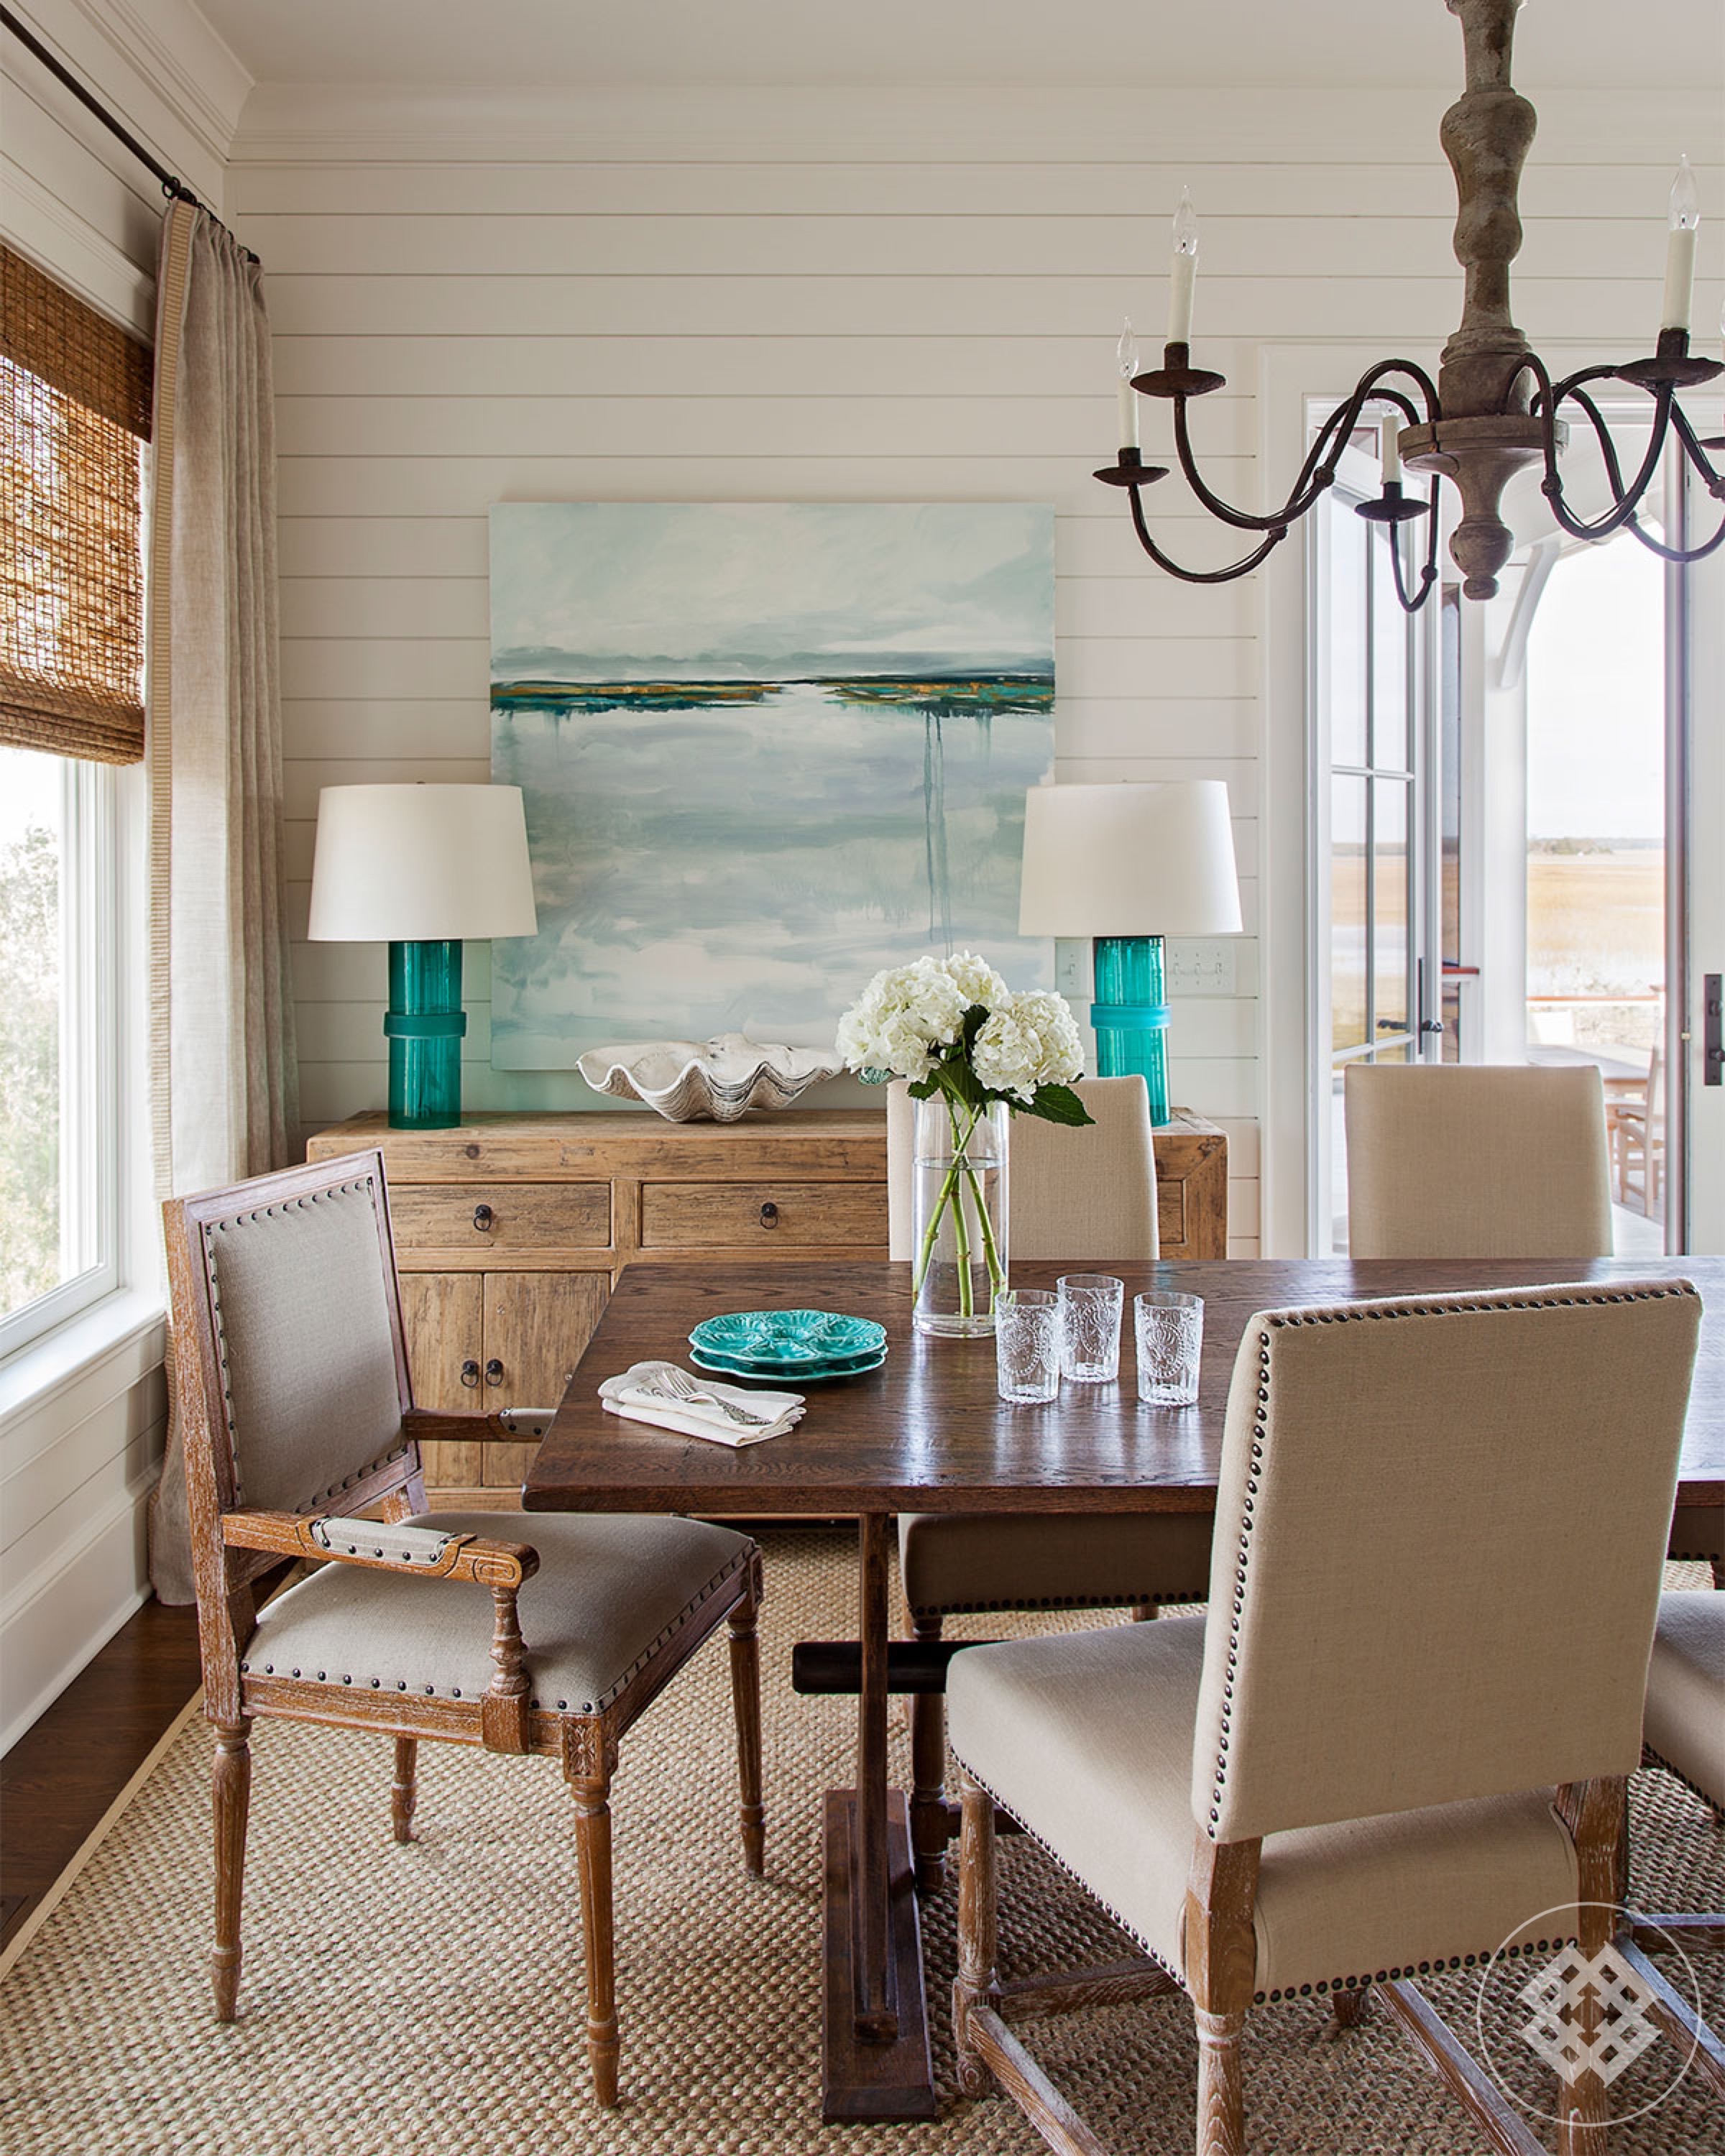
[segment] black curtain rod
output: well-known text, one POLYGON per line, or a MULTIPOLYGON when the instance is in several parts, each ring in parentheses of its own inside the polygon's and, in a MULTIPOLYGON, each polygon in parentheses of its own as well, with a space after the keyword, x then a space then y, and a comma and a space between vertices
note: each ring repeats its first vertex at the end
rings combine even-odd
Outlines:
MULTIPOLYGON (((0 5, 0 25, 12 33, 159 182, 166 196, 203 210, 220 224, 189 187, 162 165, 97 98, 32 33, 8 8, 0 5)), ((247 258, 255 264, 259 259, 249 249, 244 249, 247 258)))

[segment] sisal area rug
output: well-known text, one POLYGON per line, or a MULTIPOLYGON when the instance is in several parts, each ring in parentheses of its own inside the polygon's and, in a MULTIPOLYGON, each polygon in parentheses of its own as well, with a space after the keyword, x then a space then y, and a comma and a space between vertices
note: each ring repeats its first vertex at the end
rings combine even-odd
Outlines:
MULTIPOLYGON (((389 1746, 381 1738, 258 1724, 240 2020, 224 2029, 210 2020, 205 1968, 210 1881, 207 1727, 195 1717, 167 1747, 0 1989, 0 2147, 10 2156, 791 2156, 847 2150, 1029 2156, 1042 2143, 1004 2098, 965 2102, 953 2089, 946 2000, 955 1957, 951 1889, 924 1914, 941 2115, 932 2124, 836 2129, 819 2122, 819 1792, 850 1779, 853 1714, 848 1702, 798 1700, 788 1686, 791 1642, 850 1630, 853 1561, 845 1537, 788 1531, 768 1533, 764 1640, 768 1876, 752 1881, 740 1865, 725 1648, 712 1642, 625 1742, 614 1796, 624 2106, 609 2117, 592 2109, 586 2084, 573 1840, 568 1800, 555 1763, 423 1746, 418 1844, 399 1850, 388 1839, 389 1746)), ((1338 2038, 1322 2000, 1259 2009, 1248 2025, 1250 2145, 1279 2156, 1474 2153, 1486 2144, 1378 2012, 1338 2038)), ((1122 2156, 1180 2156, 1192 2146, 1196 2051, 1182 1999, 1030 2026, 1026 2035, 1080 2107, 1122 2156)), ((1725 1908, 1725 1835, 1700 1804, 1662 1774, 1638 1777, 1636 1892, 1645 1906, 1725 1908)), ((1124 1943, 1032 1845, 1017 1838, 1003 1845, 1003 1928, 1010 1965, 1046 1968, 1118 1954, 1124 1943)), ((1725 2148, 1725 2118, 1689 2082, 1658 2109, 1613 2133, 1616 2156, 1698 2156, 1725 2148)), ((1471 2041, 1476 1980, 1465 1971, 1430 1986, 1459 2033, 1471 2041)), ((1725 1955, 1697 1959, 1715 2025, 1725 2028, 1725 1955)))

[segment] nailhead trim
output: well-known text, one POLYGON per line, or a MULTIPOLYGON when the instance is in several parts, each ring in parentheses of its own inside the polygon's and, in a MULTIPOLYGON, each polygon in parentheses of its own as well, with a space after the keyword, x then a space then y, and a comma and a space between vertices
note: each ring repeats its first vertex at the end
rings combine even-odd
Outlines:
MULTIPOLYGON (((1126 1607, 1138 1602, 1172 1607, 1200 1604, 1207 1599, 1207 1585, 1191 1593, 1164 1592, 1145 1589, 1095 1591, 1091 1589, 1081 1594, 1034 1598, 1021 1596, 991 1601, 972 1600, 908 1605, 916 1618, 1019 1612, 1033 1610, 1126 1607)), ((1178 1517, 1146 1514, 1142 1517, 1178 1517)))
POLYGON ((1270 1353, 1271 1332, 1298 1327, 1425 1317, 1517 1313, 1540 1309, 1591 1306, 1693 1296, 1695 1291, 1687 1283, 1650 1283, 1631 1293, 1606 1286, 1565 1293, 1535 1291, 1527 1295, 1389 1300, 1374 1303, 1290 1309, 1266 1316, 1266 1329, 1258 1333, 1259 1382, 1236 1562, 1213 1788, 1206 1829, 1209 1840, 1217 1840, 1233 1718, 1233 1684, 1237 1673, 1255 1499, 1259 1494, 1270 1400, 1270 1353))

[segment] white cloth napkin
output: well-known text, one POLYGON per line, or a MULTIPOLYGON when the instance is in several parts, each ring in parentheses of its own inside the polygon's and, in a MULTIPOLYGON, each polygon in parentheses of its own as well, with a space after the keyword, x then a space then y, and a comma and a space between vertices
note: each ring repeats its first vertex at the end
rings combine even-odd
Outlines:
POLYGON ((624 1418, 740 1448, 784 1433, 795 1425, 804 1412, 803 1397, 794 1394, 748 1390, 717 1383, 706 1373, 684 1373, 701 1390, 703 1399, 686 1401, 673 1397, 665 1384, 664 1373, 678 1367, 661 1361, 646 1361, 601 1383, 598 1392, 606 1410, 624 1418), (752 1419, 746 1423, 726 1414, 717 1403, 723 1400, 752 1419))

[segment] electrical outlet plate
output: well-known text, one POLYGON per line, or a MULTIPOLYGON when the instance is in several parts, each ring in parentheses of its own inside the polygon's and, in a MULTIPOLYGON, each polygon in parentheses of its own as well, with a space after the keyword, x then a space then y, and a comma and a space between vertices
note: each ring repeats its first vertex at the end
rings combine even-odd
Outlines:
POLYGON ((1236 949, 1232 939, 1170 938, 1166 951, 1167 990, 1170 998, 1233 998, 1236 993, 1236 949))

